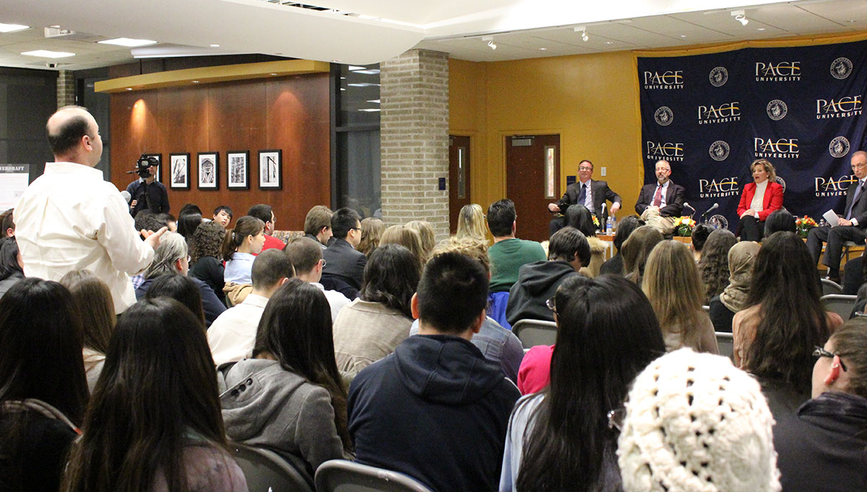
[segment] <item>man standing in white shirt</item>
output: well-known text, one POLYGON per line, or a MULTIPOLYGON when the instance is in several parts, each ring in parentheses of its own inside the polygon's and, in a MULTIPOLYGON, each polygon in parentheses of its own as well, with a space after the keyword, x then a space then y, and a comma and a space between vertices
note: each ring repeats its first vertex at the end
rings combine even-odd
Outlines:
POLYGON ((351 302, 346 296, 336 290, 325 290, 323 285, 319 283, 325 263, 319 243, 306 237, 293 239, 285 248, 285 252, 295 268, 298 278, 315 286, 324 292, 331 308, 332 322, 336 319, 339 311, 351 302))
POLYGON ((48 139, 56 162, 46 163, 45 172, 28 187, 15 208, 16 234, 26 276, 58 281, 66 272, 87 268, 108 285, 112 294, 115 312, 119 314, 136 301, 129 275, 143 271, 150 263, 165 227, 153 234, 141 231, 146 238, 144 242, 140 239, 124 198, 112 183, 104 181, 102 172, 94 168, 100 160, 103 148, 98 126, 92 115, 81 107, 69 106, 60 109, 49 118, 47 125, 48 139))
POLYGON ((227 362, 235 362, 252 356, 259 323, 265 308, 272 295, 290 278, 295 276, 291 261, 281 250, 271 249, 260 253, 253 262, 251 277, 253 290, 243 302, 225 311, 212 323, 207 332, 208 341, 214 361, 217 366, 227 362))

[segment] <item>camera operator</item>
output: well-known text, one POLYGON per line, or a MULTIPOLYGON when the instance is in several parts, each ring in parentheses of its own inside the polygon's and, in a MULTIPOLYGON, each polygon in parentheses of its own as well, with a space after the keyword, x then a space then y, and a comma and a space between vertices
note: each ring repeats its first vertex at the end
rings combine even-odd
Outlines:
POLYGON ((155 181, 155 176, 159 163, 154 157, 143 156, 139 158, 135 170, 128 172, 137 174, 141 177, 128 185, 127 190, 131 197, 129 205, 130 214, 134 217, 142 210, 148 210, 155 214, 164 213, 169 213, 170 207, 166 187, 162 183, 155 181))

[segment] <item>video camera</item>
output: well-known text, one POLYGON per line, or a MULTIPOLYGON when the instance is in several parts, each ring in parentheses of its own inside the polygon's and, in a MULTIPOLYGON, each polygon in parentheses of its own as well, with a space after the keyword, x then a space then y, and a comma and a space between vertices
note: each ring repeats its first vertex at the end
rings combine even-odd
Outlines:
POLYGON ((137 173, 142 179, 146 179, 150 177, 149 167, 154 166, 158 166, 159 164, 158 160, 155 157, 142 154, 138 160, 135 167, 132 171, 128 171, 127 174, 137 173))

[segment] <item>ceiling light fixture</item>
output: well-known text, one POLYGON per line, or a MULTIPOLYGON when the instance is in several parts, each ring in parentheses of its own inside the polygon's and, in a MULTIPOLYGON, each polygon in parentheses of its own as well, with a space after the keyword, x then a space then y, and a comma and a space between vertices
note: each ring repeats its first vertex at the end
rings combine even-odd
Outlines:
POLYGON ((15 32, 27 29, 29 29, 29 26, 16 24, 12 24, 0 23, 0 33, 8 33, 15 32))
POLYGON ((221 46, 218 44, 210 44, 210 47, 213 48, 218 48, 221 46))
POLYGON ((587 34, 586 30, 586 26, 578 26, 574 28, 575 33, 576 32, 580 32, 581 34, 581 39, 585 42, 589 41, 589 37, 587 34))
POLYGON ((134 47, 139 47, 151 45, 158 43, 156 41, 144 39, 138 39, 124 38, 120 38, 98 41, 98 44, 103 44, 114 45, 133 48, 134 47))
POLYGON ((487 46, 493 50, 497 50, 497 45, 494 43, 493 36, 483 36, 481 41, 487 41, 487 46))
POLYGON ((45 58, 61 58, 75 56, 75 53, 65 52, 52 51, 48 50, 33 50, 35 51, 22 52, 21 55, 28 56, 40 57, 45 58))
POLYGON ((736 17, 734 18, 744 26, 746 26, 749 22, 745 15, 745 11, 743 10, 736 10, 731 12, 731 16, 736 17))

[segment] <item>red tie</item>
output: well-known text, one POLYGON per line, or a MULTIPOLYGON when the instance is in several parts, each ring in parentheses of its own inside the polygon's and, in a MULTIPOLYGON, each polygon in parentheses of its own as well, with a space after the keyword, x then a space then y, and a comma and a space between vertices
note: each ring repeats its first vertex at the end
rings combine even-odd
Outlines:
POLYGON ((657 207, 659 207, 661 203, 662 196, 661 195, 662 191, 662 187, 658 185, 655 193, 653 201, 652 206, 657 207))

